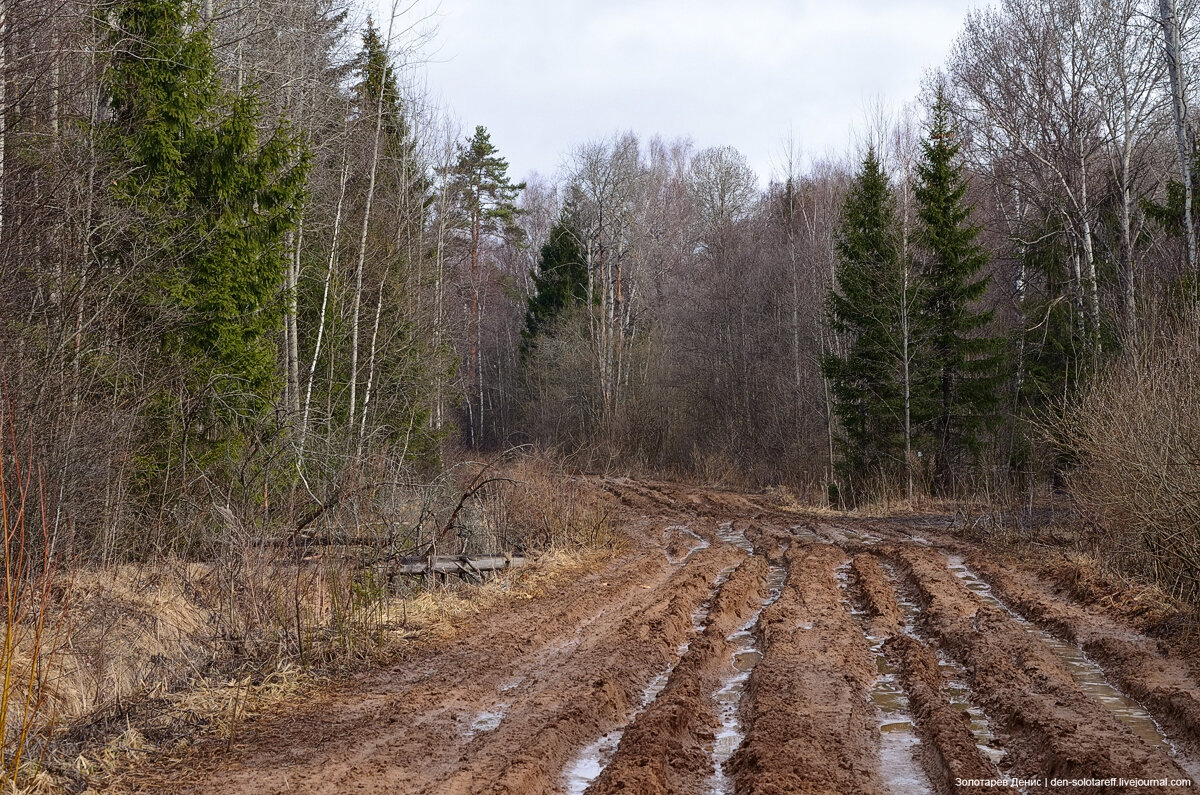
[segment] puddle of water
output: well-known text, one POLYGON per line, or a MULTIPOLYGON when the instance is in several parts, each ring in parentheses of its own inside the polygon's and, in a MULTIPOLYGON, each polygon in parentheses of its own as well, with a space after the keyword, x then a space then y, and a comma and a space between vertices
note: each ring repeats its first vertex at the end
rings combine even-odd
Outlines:
POLYGON ((464 738, 469 740, 477 735, 493 731, 497 729, 506 715, 509 704, 500 702, 494 709, 480 712, 477 716, 463 733, 464 738))
POLYGON ((895 731, 883 730, 880 751, 880 764, 886 778, 886 782, 893 795, 909 795, 915 793, 927 793, 931 795, 933 791, 926 776, 914 760, 919 748, 919 742, 910 723, 902 723, 902 728, 895 731))
POLYGON ((850 528, 845 528, 839 527, 838 530, 848 539, 854 540, 868 546, 877 544, 882 540, 881 537, 868 533, 860 532, 850 528))
POLYGON ((819 536, 812 530, 806 527, 798 525, 794 525, 789 528, 792 534, 797 540, 824 543, 829 543, 827 540, 819 536))
POLYGON ((938 657, 939 668, 948 681, 947 688, 949 700, 952 707, 966 714, 978 749, 1003 773, 1009 773, 1006 753, 1000 746, 990 727, 990 723, 984 713, 972 700, 965 670, 957 663, 947 658, 939 651, 938 657))
POLYGON ((896 669, 889 663, 883 651, 885 637, 868 633, 865 624, 866 611, 858 607, 849 595, 852 582, 849 561, 838 566, 837 576, 843 602, 863 630, 875 659, 877 675, 868 697, 877 710, 881 736, 880 747, 880 769, 884 773, 888 787, 894 795, 932 795, 933 790, 927 777, 916 758, 919 742, 909 709, 909 700, 898 678, 896 669))
POLYGON ((724 522, 719 525, 717 531, 717 536, 724 541, 740 548, 749 553, 753 553, 753 546, 746 538, 743 532, 735 530, 732 522, 724 522))
MULTIPOLYGON (((938 653, 939 666, 946 678, 948 699, 952 707, 967 714, 971 731, 977 746, 997 767, 1000 772, 1007 772, 1007 767, 999 767, 1006 758, 1006 753, 999 745, 987 719, 981 708, 973 701, 965 670, 955 662, 946 657, 939 648, 938 653)), ((916 638, 916 628, 921 608, 907 590, 899 585, 900 580, 890 562, 881 561, 881 565, 893 585, 901 611, 905 619, 904 632, 916 638)))
POLYGON ((672 525, 665 528, 666 531, 677 531, 689 536, 696 541, 696 545, 690 548, 686 554, 680 559, 671 561, 674 564, 681 565, 689 561, 692 556, 701 551, 709 547, 710 543, 686 525, 672 525))
POLYGON ((739 629, 728 636, 727 640, 735 645, 731 660, 732 673, 725 678, 721 687, 714 695, 721 723, 715 735, 712 755, 714 771, 708 782, 708 792, 714 795, 725 795, 732 791, 732 783, 725 774, 724 766, 745 737, 739 720, 738 711, 747 682, 754 667, 761 658, 753 628, 758 621, 763 609, 777 600, 781 594, 788 574, 783 567, 771 566, 767 578, 768 597, 761 608, 739 629))
POLYGON ((961 556, 951 554, 948 558, 948 569, 965 584, 968 589, 976 593, 986 602, 1003 610, 1028 631, 1048 646, 1063 663, 1080 688, 1090 697, 1108 709, 1135 734, 1152 746, 1162 747, 1174 756, 1177 751, 1164 734, 1153 717, 1137 702, 1123 693, 1108 681, 1100 666, 1093 661, 1076 645, 1063 640, 1043 630, 1008 607, 994 593, 991 587, 966 566, 961 556))
POLYGON ((566 791, 571 795, 582 795, 590 784, 596 779, 614 755, 624 730, 616 730, 604 735, 585 748, 567 770, 565 776, 566 791))

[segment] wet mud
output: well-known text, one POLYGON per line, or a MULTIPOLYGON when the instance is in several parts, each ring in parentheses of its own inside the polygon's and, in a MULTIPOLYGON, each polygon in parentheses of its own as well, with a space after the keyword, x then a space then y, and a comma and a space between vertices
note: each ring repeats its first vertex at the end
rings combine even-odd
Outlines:
MULTIPOLYGON (((590 482, 610 503, 627 550, 591 573, 555 585, 540 597, 500 604, 473 617, 456 638, 415 649, 396 662, 242 727, 236 740, 204 743, 169 758, 160 755, 128 778, 127 789, 138 792, 489 794, 629 793, 699 795, 773 795, 838 792, 875 794, 1013 792, 956 783, 1012 776, 1186 778, 1197 747, 1200 694, 1186 664, 1128 625, 1039 581, 1035 573, 947 535, 941 525, 882 520, 812 518, 755 495, 657 482, 594 478, 590 482)), ((1069 788, 1023 787, 1025 792, 1185 792, 1186 788, 1094 786, 1069 788)))

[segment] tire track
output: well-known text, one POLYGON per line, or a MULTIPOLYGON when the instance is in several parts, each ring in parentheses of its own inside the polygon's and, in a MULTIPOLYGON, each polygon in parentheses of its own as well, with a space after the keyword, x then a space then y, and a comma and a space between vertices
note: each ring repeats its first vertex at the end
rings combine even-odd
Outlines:
MULTIPOLYGON (((985 603, 947 570, 946 559, 939 553, 921 548, 903 547, 891 550, 892 558, 913 584, 923 604, 926 628, 967 670, 983 706, 1001 722, 1004 744, 1013 760, 1014 770, 1023 777, 1120 778, 1136 775, 1154 779, 1181 779, 1187 776, 1162 750, 1150 746, 1084 693, 1051 650, 1035 639, 1002 609, 985 603)), ((1103 784, 1071 790, 1080 793, 1112 791, 1103 784)), ((1122 792, 1156 792, 1156 788, 1129 789, 1122 792)))
POLYGON ((1077 645, 1103 668, 1104 672, 1114 683, 1147 708, 1168 732, 1171 739, 1182 746, 1192 755, 1200 754, 1200 685, 1190 675, 1185 665, 1158 653, 1150 642, 1100 616, 1092 615, 1079 607, 1045 593, 1026 576, 1010 572, 981 556, 968 557, 970 566, 992 586, 1002 599, 1025 617, 1064 640, 1077 645))
POLYGON ((762 556, 751 556, 740 565, 714 598, 704 631, 692 641, 661 692, 626 728, 613 758, 587 790, 588 795, 608 795, 612 793, 639 793, 643 795, 696 791, 711 772, 711 739, 720 722, 711 696, 721 684, 724 661, 732 651, 728 637, 763 601, 768 565, 762 556))
POLYGON ((1001 773, 979 747, 967 713, 953 705, 935 650, 905 631, 907 622, 889 578, 873 555, 861 553, 855 556, 852 565, 862 597, 876 632, 886 636, 884 648, 888 660, 898 669, 901 681, 908 696, 917 732, 921 740, 921 756, 924 768, 938 793, 1015 793, 1013 789, 1005 787, 957 787, 956 780, 993 779, 1003 778, 1001 773))
POLYGON ((751 674, 743 707, 746 720, 746 740, 729 760, 737 795, 832 792, 887 793, 878 765, 879 735, 874 710, 866 696, 876 674, 866 639, 842 602, 835 571, 847 558, 841 550, 827 545, 807 543, 792 547, 787 554, 788 580, 779 599, 761 614, 758 631, 763 656, 751 674))

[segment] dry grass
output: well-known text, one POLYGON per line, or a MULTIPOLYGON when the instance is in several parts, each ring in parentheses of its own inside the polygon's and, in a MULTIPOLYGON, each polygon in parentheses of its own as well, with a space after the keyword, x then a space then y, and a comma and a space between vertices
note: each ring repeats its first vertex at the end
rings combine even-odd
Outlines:
POLYGON ((510 601, 539 598, 550 593, 556 583, 570 580, 598 568, 613 558, 621 548, 618 543, 603 547, 583 548, 556 548, 539 555, 526 566, 505 571, 481 584, 475 585, 463 583, 422 590, 408 600, 394 600, 388 608, 397 639, 425 642, 440 642, 454 637, 472 617, 510 601))
MULTIPOLYGON (((381 559, 329 551, 297 561, 291 553, 241 537, 229 541, 215 558, 202 562, 173 559, 67 571, 46 614, 62 619, 65 641, 53 650, 53 674, 45 678, 44 705, 35 731, 46 754, 15 776, 23 792, 109 787, 137 762, 200 738, 232 738, 250 717, 318 689, 345 669, 403 658, 407 650, 451 640, 474 616, 512 600, 537 598, 550 592, 555 584, 599 567, 624 547, 609 521, 606 501, 581 481, 553 473, 542 461, 525 459, 506 466, 501 473, 506 487, 476 499, 464 510, 462 523, 475 543, 516 545, 526 554, 527 565, 501 572, 481 583, 434 583, 423 579, 391 580, 382 574, 381 559)), ((22 647, 14 655, 18 672, 32 650, 22 647)))

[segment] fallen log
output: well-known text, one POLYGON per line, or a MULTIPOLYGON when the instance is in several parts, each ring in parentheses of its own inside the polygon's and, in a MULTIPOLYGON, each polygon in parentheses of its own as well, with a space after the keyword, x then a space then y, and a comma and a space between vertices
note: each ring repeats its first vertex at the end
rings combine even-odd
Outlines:
POLYGON ((501 570, 526 564, 526 559, 522 556, 490 555, 438 555, 424 558, 402 558, 392 570, 395 574, 408 575, 420 575, 429 573, 448 574, 446 573, 460 574, 467 570, 481 573, 501 570))

